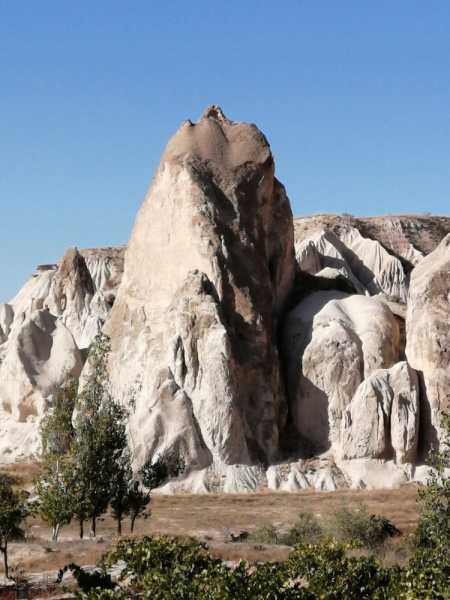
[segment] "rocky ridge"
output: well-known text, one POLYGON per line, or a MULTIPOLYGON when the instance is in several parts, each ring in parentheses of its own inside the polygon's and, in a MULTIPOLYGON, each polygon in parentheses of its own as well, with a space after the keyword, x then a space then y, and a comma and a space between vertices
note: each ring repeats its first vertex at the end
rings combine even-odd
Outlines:
POLYGON ((439 413, 447 408, 450 395, 449 337, 450 259, 450 218, 421 215, 356 218, 344 214, 293 218, 284 187, 274 176, 274 160, 267 140, 255 125, 229 121, 218 107, 211 106, 195 124, 186 120, 169 143, 137 218, 128 247, 81 250, 70 247, 57 265, 42 265, 11 302, 0 305, 0 461, 13 460, 36 449, 38 420, 52 401, 52 389, 70 375, 79 377, 91 342, 101 328, 111 337, 112 351, 109 362, 112 391, 120 398, 134 392, 137 406, 129 427, 137 467, 150 454, 169 450, 186 455, 187 472, 164 491, 242 491, 266 487, 291 491, 311 486, 329 491, 338 487, 388 487, 423 476, 422 459, 430 445, 440 441, 439 413))
POLYGON ((58 263, 38 266, 36 271, 9 303, 0 303, 0 462, 12 460, 36 450, 38 442, 37 428, 39 420, 46 408, 51 405, 53 389, 70 377, 79 378, 91 342, 104 324, 113 303, 122 274, 125 246, 121 247, 79 250, 74 247, 69 248, 58 263))

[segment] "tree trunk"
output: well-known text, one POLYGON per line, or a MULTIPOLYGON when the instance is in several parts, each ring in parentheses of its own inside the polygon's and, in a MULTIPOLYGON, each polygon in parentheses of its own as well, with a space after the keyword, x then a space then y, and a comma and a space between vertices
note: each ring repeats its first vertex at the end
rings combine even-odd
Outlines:
POLYGON ((52 541, 57 541, 59 533, 60 525, 59 523, 55 523, 52 530, 52 541))
POLYGON ((96 517, 92 517, 91 522, 91 528, 90 533, 92 537, 96 537, 96 517))
POLYGON ((84 521, 81 517, 79 520, 79 538, 82 539, 83 539, 84 533, 84 527, 83 529, 84 523, 84 521))
POLYGON ((5 539, 5 543, 3 548, 2 549, 4 556, 4 562, 5 578, 8 579, 9 579, 9 568, 8 564, 7 547, 7 539, 5 539))
POLYGON ((131 528, 130 532, 133 533, 135 521, 137 516, 136 513, 133 513, 131 517, 131 528))
POLYGON ((121 535, 122 531, 122 514, 118 515, 118 534, 121 535))

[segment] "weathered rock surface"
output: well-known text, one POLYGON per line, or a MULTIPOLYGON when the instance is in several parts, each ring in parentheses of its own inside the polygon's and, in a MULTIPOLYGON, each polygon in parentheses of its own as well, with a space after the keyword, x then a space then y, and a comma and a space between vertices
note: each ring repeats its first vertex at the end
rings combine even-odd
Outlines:
POLYGON ((124 247, 83 250, 79 252, 74 248, 69 248, 60 263, 38 266, 37 271, 9 303, 0 304, 0 434, 2 438, 0 445, 0 460, 13 460, 18 456, 35 451, 38 443, 38 422, 46 406, 50 403, 54 387, 61 384, 70 376, 79 377, 88 347, 105 322, 114 300, 123 269, 124 247))
POLYGON ((32 313, 14 333, 8 343, 8 351, 0 366, 0 402, 5 412, 10 413, 17 421, 24 422, 30 416, 35 417, 41 415, 46 407, 46 400, 51 394, 55 386, 62 384, 69 377, 79 377, 83 365, 79 351, 72 335, 60 320, 45 310, 37 310, 32 313))
POLYGON ((43 264, 11 301, 0 305, 0 464, 38 450, 38 421, 52 400, 53 389, 69 376, 79 376, 91 342, 102 327, 112 340, 109 368, 112 390, 121 400, 134 393, 136 405, 128 430, 137 468, 146 457, 170 449, 185 456, 188 472, 161 491, 245 491, 267 487, 281 490, 391 487, 424 475, 419 458, 440 437, 439 420, 450 401, 450 235, 450 218, 421 215, 356 218, 349 215, 321 215, 293 219, 284 187, 274 177, 274 161, 266 138, 254 125, 227 120, 220 109, 212 105, 195 124, 186 120, 169 143, 137 219, 128 247, 69 249, 57 264, 43 264))
POLYGON ((407 278, 401 261, 387 252, 379 242, 363 237, 356 228, 346 226, 338 234, 330 231, 320 230, 310 235, 305 239, 296 239, 296 256, 298 264, 301 269, 310 273, 315 274, 329 268, 341 270, 354 284, 357 290, 362 294, 375 295, 383 292, 389 296, 404 302, 407 296, 407 278))
POLYGON ((94 292, 102 291, 107 296, 114 299, 122 278, 124 266, 124 261, 126 246, 99 248, 90 248, 78 251, 84 260, 93 282, 94 292))
MULTIPOLYGON (((187 120, 168 144, 150 190, 140 211, 126 253, 123 280, 105 329, 112 341, 110 372, 115 391, 122 395, 140 378, 134 429, 138 437, 139 456, 142 461, 149 449, 160 451, 174 445, 166 432, 170 427, 170 416, 165 410, 156 381, 160 372, 168 374, 170 385, 198 426, 192 467, 204 468, 214 463, 226 465, 255 463, 267 460, 276 451, 279 429, 283 426, 286 412, 277 346, 277 316, 282 311, 293 284, 294 266, 292 213, 283 186, 275 179, 273 158, 265 137, 254 125, 229 121, 217 107, 209 107, 195 125, 187 120), (159 413, 158 431, 148 423, 155 411, 159 413)), ((186 420, 177 424, 182 431, 186 420)))
POLYGON ((319 453, 331 449, 336 455, 340 455, 347 426, 344 417, 346 409, 351 403, 360 385, 380 369, 389 369, 400 360, 400 333, 397 321, 387 306, 376 298, 357 295, 350 295, 336 291, 320 291, 309 295, 292 310, 286 318, 283 334, 283 346, 290 411, 296 428, 313 453, 319 453))
POLYGON ((383 459, 394 459, 398 464, 415 462, 419 430, 419 387, 417 375, 406 362, 401 362, 388 369, 381 369, 374 372, 359 385, 350 403, 345 410, 343 425, 344 433, 340 450, 344 459, 362 458, 383 459))
POLYGON ((360 293, 375 295, 381 292, 397 301, 406 302, 409 284, 409 275, 414 266, 418 264, 422 258, 434 250, 442 239, 450 232, 450 217, 414 215, 356 218, 349 215, 319 214, 312 217, 299 217, 294 219, 296 256, 299 266, 307 272, 315 274, 327 267, 344 269, 360 293))
POLYGON ((406 320, 407 330, 406 354, 411 366, 419 373, 421 392, 421 433, 422 451, 426 454, 432 444, 436 447, 441 437, 440 419, 442 411, 447 411, 450 403, 450 235, 447 235, 437 248, 417 265, 411 275, 410 295, 408 303, 406 320))

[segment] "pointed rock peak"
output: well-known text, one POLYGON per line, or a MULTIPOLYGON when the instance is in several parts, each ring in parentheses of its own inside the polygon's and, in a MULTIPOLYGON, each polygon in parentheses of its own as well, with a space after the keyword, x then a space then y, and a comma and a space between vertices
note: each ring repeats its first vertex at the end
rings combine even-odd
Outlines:
POLYGON ((222 110, 219 106, 215 105, 209 105, 205 110, 201 116, 199 120, 202 119, 208 118, 213 119, 220 122, 229 121, 224 115, 222 110))

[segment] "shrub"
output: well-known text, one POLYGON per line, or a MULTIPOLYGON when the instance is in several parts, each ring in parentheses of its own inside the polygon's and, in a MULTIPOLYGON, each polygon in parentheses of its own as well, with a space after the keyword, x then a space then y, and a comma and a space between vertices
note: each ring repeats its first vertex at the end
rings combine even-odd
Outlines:
POLYGON ((386 518, 368 514, 367 509, 360 503, 355 507, 350 508, 347 504, 342 503, 338 509, 331 515, 327 522, 326 527, 328 534, 340 542, 359 542, 363 545, 371 550, 375 550, 381 547, 387 539, 400 533, 390 521, 386 518))
POLYGON ((293 546, 297 544, 317 544, 324 536, 323 528, 316 516, 310 508, 304 508, 299 513, 297 519, 291 527, 282 537, 282 542, 289 546, 293 546))
POLYGON ((283 544, 282 536, 274 524, 269 522, 261 524, 251 536, 251 540, 260 544, 266 544, 270 545, 283 544))

